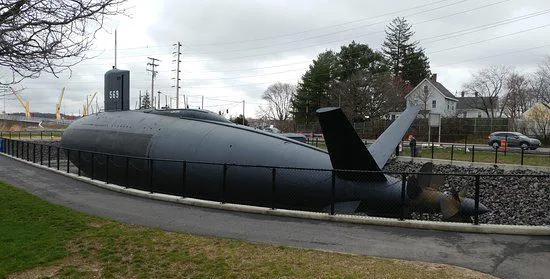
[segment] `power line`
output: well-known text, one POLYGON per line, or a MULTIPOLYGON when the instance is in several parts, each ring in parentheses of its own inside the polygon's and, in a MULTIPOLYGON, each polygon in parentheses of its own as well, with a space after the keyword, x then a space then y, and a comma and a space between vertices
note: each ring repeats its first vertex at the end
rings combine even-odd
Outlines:
MULTIPOLYGON (((265 45, 263 46, 246 48, 234 50, 229 50, 217 52, 202 52, 198 53, 216 54, 247 51, 258 49, 270 48, 270 47, 274 46, 297 43, 303 41, 325 37, 337 34, 344 32, 355 30, 367 27, 386 23, 388 21, 384 20, 383 21, 379 21, 372 23, 349 28, 343 30, 339 30, 334 32, 307 37, 297 39, 287 42, 270 43, 269 45, 265 45)), ((455 2, 439 7, 433 8, 410 14, 403 16, 406 17, 410 17, 421 14, 437 10, 443 8, 459 4, 470 0, 461 0, 456 2, 455 2)), ((509 0, 503 0, 502 2, 511 1, 509 0)), ((377 16, 373 18, 378 18, 377 16)))
MULTIPOLYGON (((325 44, 345 41, 349 41, 351 39, 338 39, 325 42, 321 44, 317 43, 293 48, 288 48, 283 50, 279 50, 275 52, 269 52, 257 54, 242 56, 231 57, 223 58, 218 58, 218 60, 234 60, 246 58, 263 56, 292 51, 308 48, 321 46, 325 44)), ((495 5, 502 4, 511 0, 500 0, 502 1, 495 2, 477 7, 446 15, 418 22, 416 25, 418 25, 458 15, 467 13, 481 9, 487 8, 495 5)), ((384 33, 384 30, 376 31, 355 36, 355 38, 360 37, 381 33, 384 33)), ((208 61, 211 59, 194 59, 190 60, 186 60, 186 62, 199 62, 208 61)), ((201 54, 221 54, 226 52, 206 52, 204 53, 198 53, 201 54)), ((287 43, 272 44, 268 47, 270 47, 274 45, 289 44, 287 43)), ((374 23, 377 24, 385 23, 385 21, 374 23)), ((341 33, 340 31, 335 33, 341 33)))
POLYGON ((195 43, 195 44, 188 42, 185 43, 186 46, 199 46, 220 45, 237 44, 254 42, 268 40, 285 37, 299 35, 310 32, 331 28, 338 27, 359 22, 377 18, 390 15, 401 13, 407 11, 416 9, 444 2, 451 1, 449 0, 440 0, 421 5, 416 6, 402 10, 394 11, 382 14, 372 17, 366 17, 355 20, 328 26, 314 28, 298 32, 290 33, 279 35, 265 37, 261 38, 251 39, 236 41, 231 41, 219 43, 195 43))

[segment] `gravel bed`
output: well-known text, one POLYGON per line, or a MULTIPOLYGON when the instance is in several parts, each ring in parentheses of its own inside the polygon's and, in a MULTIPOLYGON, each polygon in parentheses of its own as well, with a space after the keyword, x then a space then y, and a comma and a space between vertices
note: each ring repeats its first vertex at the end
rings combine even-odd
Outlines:
MULTIPOLYGON (((490 212, 479 216, 479 223, 522 225, 550 225, 550 177, 536 177, 528 175, 550 175, 550 170, 546 172, 530 170, 516 170, 506 171, 497 167, 467 167, 451 165, 434 165, 434 173, 451 173, 480 174, 480 202, 489 208, 490 212), (500 175, 519 175, 517 176, 498 176, 500 175)), ((445 175, 444 184, 439 189, 443 191, 458 190, 466 191, 466 197, 474 198, 475 178, 470 176, 445 175)), ((391 161, 383 170, 391 172, 411 172, 418 171, 422 165, 421 163, 391 161)), ((441 220, 441 214, 415 214, 411 217, 415 219, 441 220)))

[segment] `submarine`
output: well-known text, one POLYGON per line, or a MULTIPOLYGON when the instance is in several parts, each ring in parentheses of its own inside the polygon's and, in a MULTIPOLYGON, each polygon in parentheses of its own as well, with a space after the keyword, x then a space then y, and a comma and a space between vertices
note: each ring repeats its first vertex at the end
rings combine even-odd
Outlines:
POLYGON ((280 208, 328 212, 332 203, 334 212, 345 214, 363 213, 374 216, 401 216, 403 192, 408 215, 413 211, 442 212, 444 220, 463 221, 474 215, 486 213, 488 209, 480 203, 476 212, 473 200, 456 194, 437 191, 437 184, 442 182, 442 177, 432 173, 433 164, 429 163, 423 166, 420 173, 404 181, 381 171, 420 110, 416 107, 408 107, 370 147, 365 146, 339 107, 320 108, 317 113, 327 147, 326 151, 283 136, 235 124, 213 112, 195 109, 175 109, 159 110, 153 109, 129 110, 129 93, 130 71, 113 69, 105 73, 104 91, 105 111, 86 116, 70 124, 62 136, 60 146, 67 151, 69 160, 88 176, 116 184, 148 191, 216 201, 280 208))

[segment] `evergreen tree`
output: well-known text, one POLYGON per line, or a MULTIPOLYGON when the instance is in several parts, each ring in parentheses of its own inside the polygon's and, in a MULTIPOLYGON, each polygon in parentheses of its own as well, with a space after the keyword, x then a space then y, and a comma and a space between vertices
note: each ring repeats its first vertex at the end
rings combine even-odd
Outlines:
POLYGON ((328 94, 336 78, 338 69, 337 64, 337 57, 335 53, 331 51, 326 51, 318 55, 318 59, 313 61, 308 70, 302 77, 302 81, 298 83, 298 86, 296 95, 292 101, 293 114, 296 121, 308 123, 316 119, 315 112, 317 109, 328 104, 328 94))
POLYGON ((418 42, 410 40, 414 34, 412 27, 404 18, 397 17, 390 23, 385 32, 386 34, 386 39, 382 46, 382 50, 388 61, 394 77, 402 77, 405 81, 410 83, 412 86, 416 86, 423 78, 429 77, 430 73, 428 59, 424 53, 423 49, 418 47, 418 42))
POLYGON ((431 73, 428 59, 424 52, 424 49, 418 48, 415 50, 413 49, 406 53, 402 75, 402 79, 408 82, 413 87, 420 83, 423 79, 431 76, 431 73))
POLYGON ((143 96, 141 100, 140 109, 147 109, 151 108, 151 102, 149 96, 150 95, 146 92, 144 96, 143 96))
POLYGON ((381 53, 373 50, 366 44, 358 44, 354 41, 346 46, 342 46, 340 51, 337 55, 338 61, 338 80, 343 81, 347 80, 351 76, 359 71, 363 72, 378 73, 387 71, 386 61, 381 53))

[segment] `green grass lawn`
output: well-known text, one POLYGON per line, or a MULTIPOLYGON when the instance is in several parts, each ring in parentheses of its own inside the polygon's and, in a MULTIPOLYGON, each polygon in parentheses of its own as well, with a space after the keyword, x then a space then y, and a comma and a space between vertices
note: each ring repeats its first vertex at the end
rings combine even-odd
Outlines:
MULTIPOLYGON (((536 154, 524 154, 523 165, 540 166, 550 166, 550 154, 544 154, 540 155, 536 154)), ((505 156, 504 151, 498 151, 497 160, 497 164, 521 164, 521 153, 515 152, 507 152, 505 156)), ((474 162, 495 163, 495 151, 473 151, 474 162)), ((452 160, 461 161, 471 161, 472 159, 471 145, 467 147, 471 150, 465 153, 462 145, 460 150, 458 146, 454 146, 454 150, 452 153, 452 160)), ((440 159, 451 160, 451 147, 439 148, 434 146, 434 159, 440 159)), ((419 157, 427 158, 431 158, 431 147, 424 147, 419 157)), ((326 149, 326 146, 324 142, 310 142, 310 144, 322 149, 326 149)), ((410 156, 410 150, 406 145, 401 154, 403 156, 410 156)))
POLYGON ((494 278, 480 273, 447 265, 377 258, 261 244, 254 244, 241 241, 169 232, 161 230, 128 225, 105 219, 85 215, 60 206, 50 204, 32 195, 0 182, 0 215, 3 219, 0 223, 0 278, 104 278, 171 278, 175 277, 196 278, 439 278, 494 278))
MULTIPOLYGON (((525 165, 540 166, 550 166, 550 155, 546 154, 541 155, 531 154, 524 154, 523 163, 525 165)), ((521 164, 521 153, 513 152, 506 152, 506 156, 503 151, 498 151, 497 158, 497 163, 502 164, 521 164)), ((495 163, 495 151, 479 151, 475 150, 473 153, 474 158, 474 162, 495 163)), ((462 145, 460 150, 455 148, 452 154, 453 160, 460 161, 472 161, 472 157, 471 146, 469 146, 470 152, 465 152, 462 145)), ((451 147, 442 148, 434 147, 433 159, 440 159, 451 160, 451 147)), ((431 158, 431 147, 423 148, 423 149, 420 155, 424 158, 431 158)), ((410 156, 410 148, 404 147, 402 155, 405 156, 410 156)))

